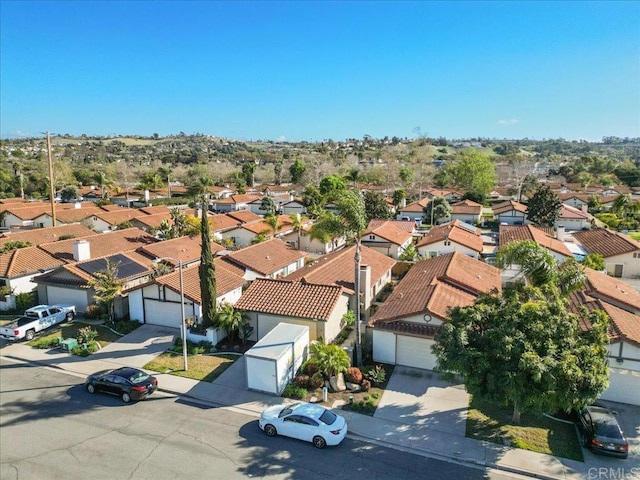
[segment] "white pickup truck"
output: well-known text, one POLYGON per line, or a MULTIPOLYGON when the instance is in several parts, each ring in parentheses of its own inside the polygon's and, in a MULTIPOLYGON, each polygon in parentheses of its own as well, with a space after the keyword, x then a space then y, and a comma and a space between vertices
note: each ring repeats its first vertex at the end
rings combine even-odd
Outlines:
POLYGON ((75 306, 71 305, 39 305, 26 310, 24 316, 17 318, 11 323, 0 328, 0 337, 12 340, 19 340, 21 339, 32 340, 37 332, 41 331, 66 320, 72 320, 75 316, 75 306))

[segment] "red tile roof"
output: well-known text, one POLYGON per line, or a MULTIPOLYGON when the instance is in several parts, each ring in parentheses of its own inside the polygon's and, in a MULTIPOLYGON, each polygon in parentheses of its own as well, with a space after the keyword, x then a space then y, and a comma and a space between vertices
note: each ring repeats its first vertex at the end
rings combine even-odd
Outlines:
POLYGON ((32 246, 14 250, 0 254, 0 278, 14 278, 36 273, 42 270, 49 270, 57 267, 63 264, 64 262, 43 251, 36 246, 32 246))
POLYGON ((492 209, 494 215, 498 215, 514 210, 526 214, 527 210, 526 206, 518 202, 511 200, 507 200, 509 201, 502 202, 493 206, 492 209))
POLYGON ((240 223, 248 223, 262 220, 263 217, 248 210, 242 210, 238 211, 228 212, 227 216, 233 219, 238 221, 240 223))
MULTIPOLYGON (((354 278, 355 266, 354 262, 355 246, 351 246, 323 256, 285 277, 286 280, 298 280, 303 279, 308 283, 328 285, 340 285, 354 292, 354 278)), ((371 283, 374 284, 391 270, 396 263, 395 260, 363 245, 361 249, 361 265, 371 266, 371 283)))
POLYGON ((443 225, 434 227, 415 245, 419 247, 430 245, 441 241, 447 239, 453 242, 478 252, 482 252, 484 247, 480 229, 474 228, 475 232, 472 232, 467 228, 462 227, 460 220, 456 220, 443 225))
MULTIPOLYGON (((216 295, 221 296, 243 286, 245 281, 237 271, 229 266, 219 259, 214 259, 216 288, 216 295)), ((199 276, 198 264, 194 264, 187 267, 183 267, 183 274, 184 296, 197 303, 201 303, 200 280, 199 276)), ((175 269, 172 273, 163 276, 156 279, 156 283, 167 286, 177 293, 180 293, 179 269, 175 269)))
POLYGON ((432 201, 428 198, 424 198, 417 201, 408 204, 404 207, 399 209, 399 211, 404 212, 411 212, 422 213, 425 207, 432 201))
MULTIPOLYGON (((137 228, 130 228, 86 237, 82 237, 89 242, 91 259, 98 258, 114 254, 120 252, 132 251, 140 247, 157 242, 158 240, 137 228)), ((79 238, 49 243, 40 245, 40 248, 59 259, 63 260, 70 263, 75 263, 73 256, 73 245, 79 238)))
POLYGON ((388 223, 393 225, 408 233, 413 233, 416 228, 416 223, 412 220, 397 220, 375 219, 371 219, 366 229, 374 229, 383 224, 388 223))
POLYGON ((562 242, 551 236, 546 233, 541 229, 532 225, 501 225, 499 231, 499 246, 503 246, 514 241, 534 241, 539 245, 549 250, 560 254, 566 257, 572 257, 573 255, 566 245, 562 242))
POLYGON ((412 238, 412 234, 390 222, 386 222, 372 228, 370 226, 362 235, 362 239, 369 235, 375 235, 383 239, 392 244, 398 245, 402 245, 411 240, 412 238))
MULTIPOLYGON (((155 259, 166 257, 171 257, 180 260, 184 263, 191 263, 199 260, 201 255, 201 237, 197 235, 192 236, 186 236, 141 246, 138 251, 149 256, 150 258, 155 259)), ((215 242, 211 242, 211 250, 213 254, 225 248, 215 242)))
POLYGON ((304 318, 325 321, 329 320, 334 309, 340 297, 343 293, 343 288, 339 286, 309 284, 305 282, 267 279, 255 279, 235 305, 236 308, 248 311, 254 311, 276 315, 304 318))
POLYGON ((456 252, 418 262, 411 268, 370 320, 370 324, 379 328, 381 323, 399 320, 410 316, 427 313, 446 319, 448 307, 472 305, 479 293, 488 293, 494 290, 501 291, 501 281, 500 270, 490 265, 456 252))
POLYGON ((296 250, 280 239, 273 239, 267 241, 252 245, 231 253, 223 258, 226 260, 240 266, 254 271, 262 275, 270 275, 284 267, 306 257, 307 253, 296 250))
POLYGON ((614 303, 623 308, 633 311, 640 311, 640 293, 627 283, 601 272, 598 272, 589 268, 585 268, 587 279, 586 293, 591 296, 602 300, 609 303, 614 303))
POLYGON ((597 253, 601 255, 605 258, 640 251, 640 243, 628 236, 617 232, 613 232, 606 229, 593 229, 571 233, 573 238, 579 242, 585 249, 588 253, 597 253))
POLYGON ((451 205, 452 210, 452 214, 471 214, 479 216, 482 213, 483 205, 468 199, 451 205))
POLYGON ((84 237, 98 234, 80 224, 72 224, 68 225, 62 225, 54 227, 41 228, 26 230, 15 232, 8 232, 0 237, 0 246, 10 241, 19 241, 28 242, 32 245, 36 245, 58 241, 62 236, 84 237))

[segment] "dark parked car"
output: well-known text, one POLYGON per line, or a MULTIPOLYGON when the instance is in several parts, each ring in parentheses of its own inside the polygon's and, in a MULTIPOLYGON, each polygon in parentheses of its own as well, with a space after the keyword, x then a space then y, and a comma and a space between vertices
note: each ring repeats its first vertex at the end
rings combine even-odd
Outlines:
POLYGON ((102 371, 89 376, 85 382, 85 386, 88 392, 92 394, 98 391, 119 396, 126 404, 132 400, 137 401, 142 400, 155 391, 158 387, 158 383, 156 378, 138 369, 129 367, 123 367, 109 371, 102 371))
POLYGON ((584 445, 596 453, 604 454, 627 459, 629 446, 621 430, 614 413, 607 408, 599 406, 588 406, 578 414, 582 437, 584 445))

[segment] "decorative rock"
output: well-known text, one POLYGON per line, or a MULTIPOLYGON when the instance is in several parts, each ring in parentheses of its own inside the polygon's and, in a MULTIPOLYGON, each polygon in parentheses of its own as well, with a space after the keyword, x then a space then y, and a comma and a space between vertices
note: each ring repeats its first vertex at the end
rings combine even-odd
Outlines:
POLYGON ((358 392, 361 391, 361 385, 349 382, 348 382, 345 383, 347 389, 350 391, 354 392, 358 392))
POLYGON ((337 376, 333 376, 330 378, 330 382, 331 390, 335 392, 338 392, 345 391, 347 387, 346 386, 345 384, 343 375, 341 373, 337 376))
POLYGON ((338 408, 342 407, 347 404, 346 403, 344 400, 336 400, 332 405, 331 409, 332 408, 338 408))
POLYGON ((309 400, 310 403, 318 403, 319 401, 317 397, 315 396, 311 396, 309 400))

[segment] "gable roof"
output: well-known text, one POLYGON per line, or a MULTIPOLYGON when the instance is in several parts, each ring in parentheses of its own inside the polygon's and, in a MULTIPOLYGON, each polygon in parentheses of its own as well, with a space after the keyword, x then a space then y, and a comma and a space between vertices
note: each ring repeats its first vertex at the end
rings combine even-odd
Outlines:
POLYGON ((256 199, 261 199, 264 195, 252 194, 239 194, 237 195, 232 195, 228 197, 220 199, 217 199, 213 202, 218 205, 223 204, 229 204, 233 205, 238 204, 245 204, 250 202, 256 199))
POLYGON ((247 311, 254 311, 276 315, 304 318, 323 321, 328 321, 340 297, 343 293, 343 288, 335 285, 324 285, 310 284, 303 281, 297 281, 266 279, 255 279, 236 304, 235 308, 247 311))
POLYGON ((226 215, 231 218, 238 221, 240 223, 248 223, 261 220, 264 218, 262 216, 254 213, 250 210, 239 210, 237 211, 228 212, 226 215))
MULTIPOLYGON (((192 236, 185 236, 157 242, 139 247, 138 251, 149 256, 153 259, 167 258, 168 256, 181 261, 184 263, 191 263, 199 260, 201 253, 201 237, 197 235, 192 236)), ((210 242, 211 246, 211 251, 213 255, 217 252, 225 249, 222 246, 214 242, 210 242)))
POLYGON ((241 221, 226 214, 216 214, 208 217, 210 227, 213 232, 219 232, 233 229, 240 225, 241 221))
POLYGON ((393 225, 408 233, 413 233, 416 228, 416 223, 412 220, 398 220, 376 219, 371 219, 368 224, 367 229, 374 229, 383 224, 388 223, 393 225))
POLYGON ((426 197, 408 204, 406 206, 399 209, 400 212, 415 212, 422 213, 425 207, 429 204, 431 200, 426 197))
POLYGON ((119 210, 115 210, 107 212, 95 213, 94 216, 98 218, 111 225, 118 225, 125 222, 130 221, 138 217, 145 216, 146 214, 140 210, 127 208, 123 208, 119 210))
POLYGON ((449 308, 457 306, 470 306, 480 293, 488 293, 495 289, 501 291, 501 279, 500 270, 490 265, 457 252, 418 262, 411 268, 370 320, 370 324, 377 327, 380 323, 389 322, 424 313, 433 314, 440 318, 446 318, 449 308))
POLYGON ((419 247, 430 245, 441 241, 447 239, 458 244, 478 252, 482 252, 484 247, 480 229, 473 227, 474 231, 462 226, 464 222, 458 220, 434 227, 415 245, 419 247))
POLYGON ((562 242, 546 233, 538 227, 531 225, 500 225, 499 230, 499 247, 503 246, 514 241, 534 241, 539 245, 551 251, 572 259, 573 255, 567 246, 562 242))
MULTIPOLYGON (((247 223, 243 223, 241 227, 257 235, 258 234, 265 233, 269 235, 273 235, 273 230, 271 225, 263 217, 259 216, 259 221, 255 221, 247 223)), ((280 233, 284 230, 292 230, 292 217, 286 214, 277 215, 277 225, 276 234, 280 233)))
POLYGON ((389 221, 372 227, 371 226, 363 233, 361 239, 368 235, 375 235, 387 241, 392 244, 398 245, 402 245, 411 240, 412 238, 411 233, 399 227, 389 221))
POLYGON ((600 229, 596 229, 574 232, 572 234, 573 238, 579 242, 585 249, 588 253, 597 253, 606 258, 633 252, 640 250, 640 243, 634 240, 630 237, 617 232, 613 232, 606 229, 600 229))
POLYGON ((99 234, 80 224, 70 224, 68 225, 62 225, 54 227, 40 228, 6 233, 0 237, 0 246, 12 241, 19 241, 28 242, 32 245, 36 245, 58 241, 62 236, 85 237, 99 234))
MULTIPOLYGON (((91 258, 98 258, 121 252, 131 251, 143 246, 157 242, 158 240, 139 229, 135 228, 124 229, 81 238, 87 240, 89 244, 91 258)), ((73 254, 73 245, 79 238, 43 244, 38 247, 57 258, 70 263, 74 263, 73 254)))
POLYGON ((21 248, 0 254, 0 278, 12 278, 24 276, 42 271, 55 268, 65 263, 61 260, 57 259, 51 255, 35 246, 21 248))
POLYGON ((284 267, 306 257, 307 253, 296 250, 280 239, 272 239, 267 241, 252 245, 231 253, 223 258, 240 266, 251 270, 263 275, 270 275, 284 267))
POLYGON ((460 214, 458 215, 466 214, 481 215, 483 207, 482 204, 467 199, 460 202, 455 203, 451 205, 452 210, 452 214, 460 214))
MULTIPOLYGON (((355 269, 354 263, 355 245, 322 256, 285 277, 286 280, 299 280, 303 279, 308 283, 328 285, 340 285, 352 291, 355 289, 354 283, 355 269)), ((361 246, 361 266, 368 265, 371 269, 371 284, 374 284, 388 272, 397 262, 393 259, 366 246, 361 246)))
POLYGON ((81 221, 89 217, 102 213, 106 213, 106 211, 100 208, 95 207, 93 208, 81 208, 64 210, 60 211, 56 210, 56 219, 64 223, 76 223, 81 221))
POLYGON ((585 213, 581 210, 577 208, 573 207, 569 205, 562 204, 559 218, 558 220, 566 219, 589 220, 589 215, 585 213))
MULTIPOLYGON (((243 286, 245 281, 235 268, 234 269, 220 259, 214 259, 216 290, 216 295, 221 296, 243 286)), ((187 267, 183 267, 183 276, 184 296, 201 305, 201 296, 199 270, 197 265, 187 267)), ((155 282, 160 285, 164 285, 179 294, 180 290, 179 268, 168 274, 157 278, 155 282)))
POLYGON ((137 209, 141 212, 142 212, 147 215, 152 215, 162 213, 169 214, 170 212, 170 208, 169 208, 165 205, 159 205, 155 206, 143 207, 139 209, 137 209))
POLYGON ((585 273, 587 277, 587 282, 585 289, 587 294, 608 303, 618 304, 620 308, 636 311, 640 310, 640 293, 627 283, 603 273, 589 268, 585 268, 585 273))
POLYGON ((495 205, 492 208, 494 215, 500 215, 507 212, 514 210, 518 212, 525 214, 527 213, 527 207, 520 203, 513 200, 507 200, 509 201, 502 202, 495 205))

